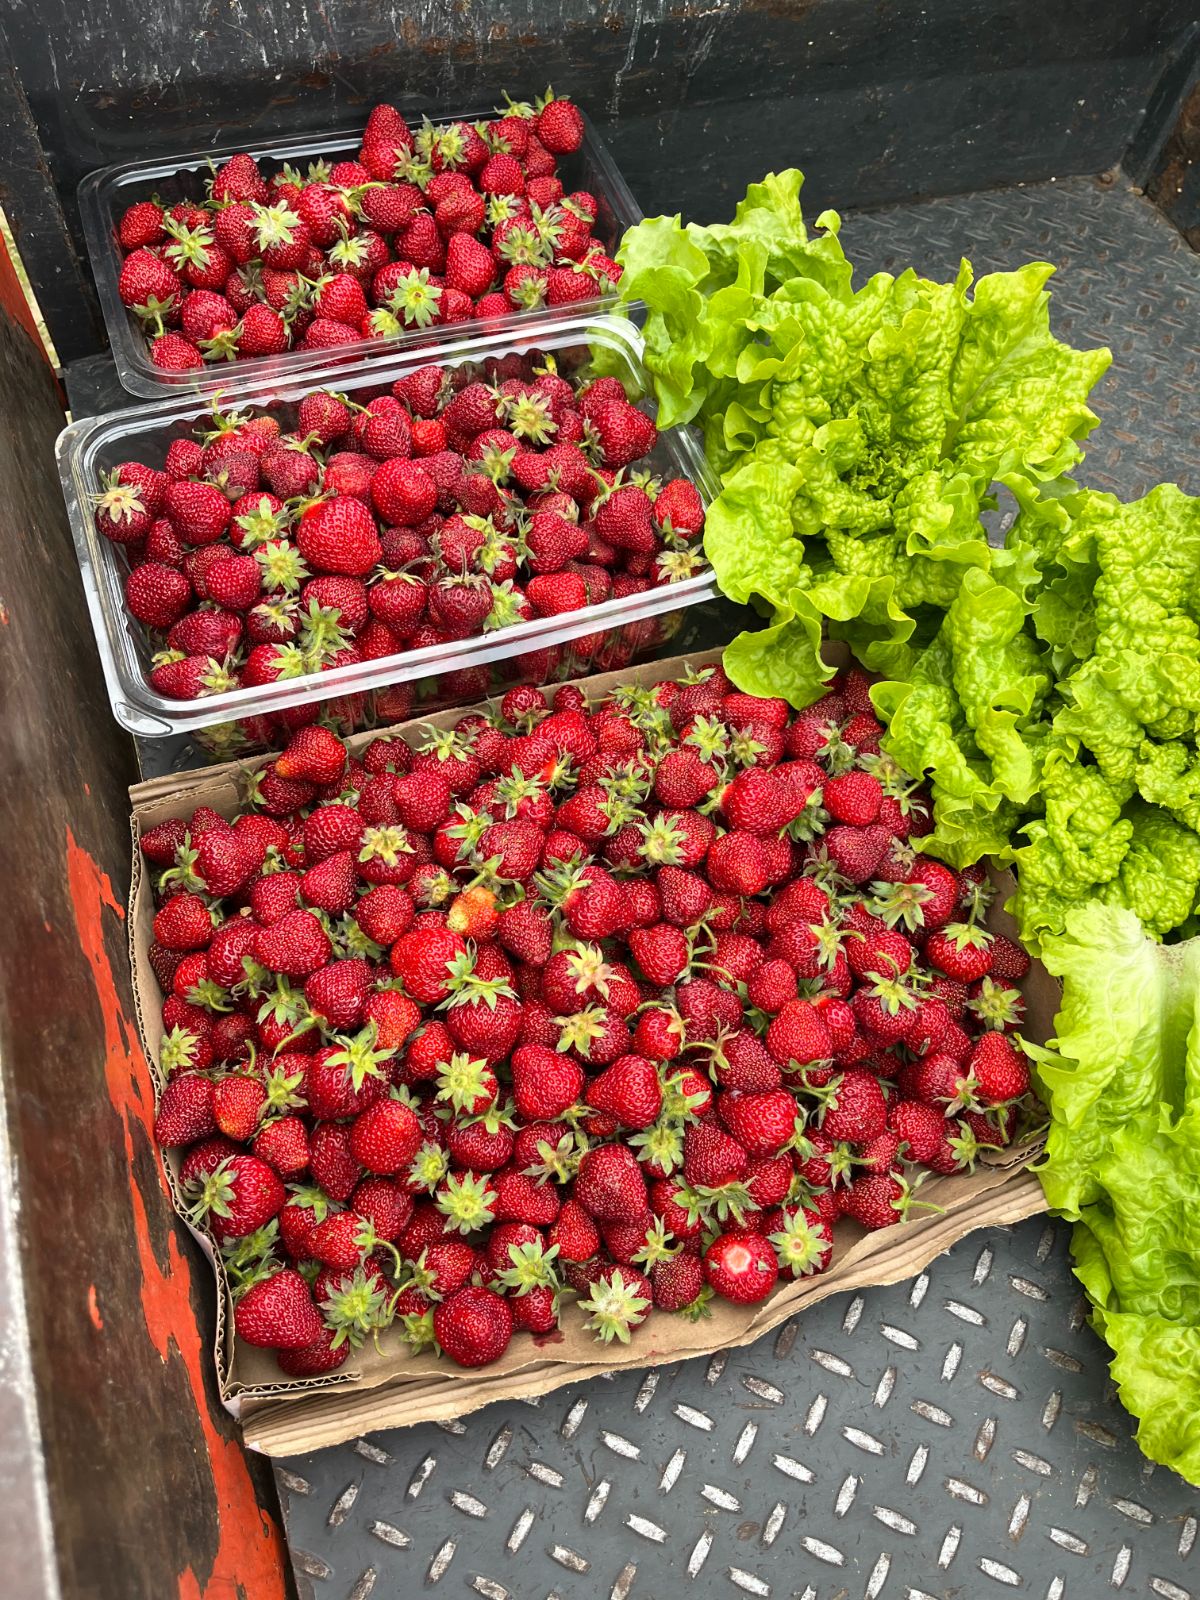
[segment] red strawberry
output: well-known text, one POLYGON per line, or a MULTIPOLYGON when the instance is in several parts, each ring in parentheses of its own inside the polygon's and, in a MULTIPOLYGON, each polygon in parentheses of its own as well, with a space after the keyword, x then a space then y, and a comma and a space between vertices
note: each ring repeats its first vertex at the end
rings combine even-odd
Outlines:
POLYGON ((581 1160, 575 1183, 575 1199, 592 1216, 601 1220, 613 1220, 641 1213, 647 1209, 647 1192, 644 1178, 631 1150, 622 1145, 602 1145, 587 1152, 581 1160))
POLYGON ((877 1078, 872 1073, 857 1069, 849 1069, 834 1078, 822 1093, 822 1104, 817 1123, 827 1135, 836 1141, 863 1144, 874 1139, 885 1130, 887 1118, 887 1104, 877 1078))
POLYGON ((1027 1061, 1017 1046, 1003 1033, 987 1032, 976 1041, 968 1061, 968 1072, 975 1081, 979 1098, 985 1106, 997 1105, 1018 1099, 1028 1092, 1030 1081, 1027 1061))
POLYGON ((883 793, 879 780, 866 771, 853 770, 827 778, 823 788, 823 805, 837 822, 862 828, 873 824, 879 816, 883 793))
POLYGON ((634 1129, 646 1128, 656 1121, 662 1109, 663 1099, 657 1071, 651 1061, 635 1054, 627 1054, 620 1057, 588 1085, 586 1100, 589 1105, 612 1114, 621 1126, 634 1129))
POLYGON ((924 954, 926 961, 940 972, 961 983, 971 983, 983 977, 991 968, 991 946, 994 936, 987 930, 970 923, 953 923, 931 934, 925 943, 924 954))
POLYGON ((319 786, 335 783, 341 779, 346 765, 346 750, 344 744, 327 728, 314 724, 301 729, 293 735, 275 762, 275 770, 279 777, 292 781, 310 782, 319 786))
POLYGON ((407 933, 398 940, 391 951, 390 963, 393 973, 401 979, 407 992, 413 999, 426 1004, 438 1004, 451 993, 452 964, 467 953, 466 941, 461 936, 446 928, 420 928, 407 933))
POLYGON ((830 1058, 833 1052, 832 1042, 820 1009, 804 999, 788 1002, 769 1025, 766 1037, 767 1048, 774 1059, 784 1066, 795 1064, 802 1067, 812 1063, 830 1058))
POLYGON ((311 1345, 322 1336, 323 1325, 307 1282, 299 1273, 289 1268, 284 1268, 251 1286, 236 1302, 234 1316, 235 1329, 239 1337, 250 1345, 267 1349, 299 1350, 311 1345))
POLYGON ((277 1214, 287 1196, 280 1179, 266 1163, 247 1153, 239 1153, 225 1159, 211 1172, 191 1186, 190 1195, 192 1202, 189 1213, 195 1221, 206 1221, 218 1239, 241 1237, 257 1230, 277 1214))
POLYGON ((719 1235, 704 1252, 703 1263, 705 1280, 716 1293, 738 1305, 756 1304, 764 1299, 774 1290, 780 1270, 771 1243, 757 1233, 729 1232, 719 1235))
POLYGON ((373 518, 361 501, 343 496, 314 503, 301 516, 296 532, 296 545, 304 559, 314 568, 320 571, 355 576, 364 576, 380 561, 382 553, 373 518))
POLYGON ((466 1285, 437 1305, 433 1312, 434 1332, 442 1351, 461 1366, 474 1367, 486 1365, 499 1359, 507 1348, 513 1331, 512 1310, 504 1298, 483 1287, 466 1285))
POLYGON ((259 929, 255 939, 254 951, 255 959, 270 971, 294 978, 303 978, 319 970, 329 959, 333 951, 328 937, 315 915, 305 909, 287 912, 274 926, 259 929))
POLYGON ((945 1135, 946 1118, 938 1107, 915 1100, 899 1100, 888 1112, 888 1124, 905 1145, 904 1155, 906 1159, 921 1165, 928 1165, 936 1156, 945 1135))
POLYGON ((155 1136, 160 1146, 169 1148, 193 1144, 214 1134, 217 1130, 215 1115, 213 1083, 196 1073, 177 1073, 163 1089, 155 1122, 155 1136))
POLYGON ((689 1184, 719 1188, 725 1185, 739 1183, 744 1179, 747 1169, 747 1154, 739 1143, 720 1129, 710 1124, 694 1123, 686 1128, 684 1138, 684 1174, 689 1184))
POLYGON ((357 1117, 350 1131, 350 1149, 357 1161, 370 1172, 385 1175, 397 1173, 409 1165, 423 1141, 421 1126, 414 1112, 400 1101, 388 1099, 376 1102, 357 1117))

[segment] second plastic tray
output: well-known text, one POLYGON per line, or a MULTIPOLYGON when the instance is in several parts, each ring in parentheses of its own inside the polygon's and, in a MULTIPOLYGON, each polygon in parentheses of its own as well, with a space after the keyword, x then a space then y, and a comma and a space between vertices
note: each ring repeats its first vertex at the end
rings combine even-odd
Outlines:
MULTIPOLYGON (((275 356, 216 363, 197 372, 167 373, 153 365, 139 322, 121 301, 117 288, 123 257, 115 236, 121 213, 134 202, 152 197, 167 205, 204 198, 206 181, 225 158, 246 149, 272 173, 287 163, 354 159, 361 143, 361 126, 266 143, 249 141, 168 157, 113 165, 88 175, 80 185, 77 202, 114 361, 123 386, 134 394, 158 399, 183 392, 211 394, 235 384, 277 381, 286 374, 329 368, 332 351, 295 349, 275 356)), ((611 252, 625 231, 643 215, 600 135, 585 115, 582 148, 559 162, 565 189, 590 191, 600 204, 595 233, 611 252)), ((493 322, 414 329, 395 341, 365 339, 337 349, 337 364, 393 355, 409 347, 457 343, 477 330, 502 333, 513 327, 559 320, 558 312, 520 312, 493 322)), ((494 113, 461 112, 429 118, 436 128, 456 121, 474 121, 494 113)))
MULTIPOLYGON (((188 436, 210 409, 202 398, 191 397, 71 423, 58 438, 57 458, 91 618, 114 716, 128 731, 150 738, 163 738, 290 707, 479 667, 679 611, 717 595, 711 571, 637 594, 484 634, 258 687, 241 688, 191 701, 167 699, 146 681, 153 647, 145 628, 128 613, 123 596, 127 565, 121 550, 97 533, 91 503, 105 473, 130 458, 159 466, 172 440, 188 436)), ((579 368, 595 345, 604 347, 632 398, 646 391, 638 331, 622 317, 579 317, 481 337, 435 353, 439 364, 472 369, 505 355, 553 354, 563 372, 579 368)), ((236 410, 276 413, 287 427, 301 398, 313 389, 333 386, 350 397, 378 391, 431 359, 426 350, 358 365, 290 375, 276 383, 237 387, 236 410)), ((692 479, 707 504, 715 491, 701 449, 688 429, 673 429, 661 435, 650 460, 658 472, 692 479)))

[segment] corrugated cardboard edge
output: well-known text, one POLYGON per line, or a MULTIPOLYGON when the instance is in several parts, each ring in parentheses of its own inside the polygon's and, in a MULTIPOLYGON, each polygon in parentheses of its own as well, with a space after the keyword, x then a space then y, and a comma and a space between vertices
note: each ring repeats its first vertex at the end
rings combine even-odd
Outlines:
MULTIPOLYGON (((811 1303, 844 1290, 899 1281, 912 1275, 974 1228, 1009 1224, 1046 1208, 1039 1182, 1026 1168, 1042 1148, 1036 1140, 982 1164, 971 1174, 925 1183, 921 1197, 942 1208, 940 1214, 919 1214, 902 1227, 868 1235, 848 1224, 840 1225, 834 1264, 826 1274, 784 1286, 760 1307, 739 1309, 721 1302, 711 1318, 696 1324, 653 1314, 625 1347, 599 1346, 572 1324, 551 1342, 519 1338, 501 1361, 478 1373, 449 1368, 429 1354, 416 1358, 389 1348, 358 1352, 353 1365, 317 1380, 273 1381, 274 1359, 233 1339, 230 1292, 222 1263, 207 1232, 189 1225, 213 1265, 219 1286, 215 1357, 222 1400, 242 1420, 246 1445, 272 1455, 325 1447, 354 1437, 366 1429, 457 1417, 498 1399, 546 1392, 597 1372, 664 1364, 748 1343, 811 1303)), ((271 759, 266 756, 145 782, 131 788, 133 842, 129 934, 138 1027, 158 1085, 158 1057, 162 1034, 158 986, 148 959, 154 903, 136 843, 142 829, 205 804, 230 815, 238 808, 244 777, 271 759)), ((624 682, 656 680, 720 659, 719 649, 577 680, 595 698, 624 682)), ((1036 964, 1024 986, 1031 1037, 1046 1038, 1057 1009, 1059 990, 1051 976, 1036 964)), ((451 726, 467 709, 457 707, 385 730, 374 730, 347 741, 353 750, 383 735, 414 739, 423 728, 451 726)), ((1014 886, 1008 873, 992 872, 1001 894, 988 919, 991 926, 1012 936, 1016 928, 1001 906, 1014 886)), ((180 1158, 167 1151, 165 1164, 176 1208, 185 1215, 177 1177, 180 1158)), ((825 654, 835 666, 849 659, 844 647, 830 643, 825 654)))

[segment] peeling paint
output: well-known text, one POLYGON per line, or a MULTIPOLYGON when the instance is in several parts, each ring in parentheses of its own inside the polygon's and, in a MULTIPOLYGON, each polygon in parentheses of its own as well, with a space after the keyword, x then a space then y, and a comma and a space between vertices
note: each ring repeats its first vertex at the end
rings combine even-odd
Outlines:
POLYGON ((98 1332, 103 1331, 104 1321, 100 1312, 95 1284, 89 1284, 87 1294, 87 1303, 89 1319, 93 1326, 98 1332))
MULTIPOLYGON (((148 1335, 162 1363, 183 1362, 211 1476, 212 1514, 218 1535, 211 1571, 200 1577, 188 1566, 178 1576, 178 1600, 286 1600, 285 1550, 279 1525, 259 1505, 240 1444, 217 1428, 205 1385, 212 1353, 203 1347, 192 1304, 193 1274, 173 1225, 166 1239, 166 1262, 160 1264, 151 1239, 147 1201, 134 1176, 136 1145, 153 1145, 154 1096, 151 1076, 135 1027, 122 1008, 107 947, 106 928, 110 914, 121 925, 126 915, 108 876, 67 828, 65 855, 67 881, 81 951, 90 966, 103 1021, 104 1081, 108 1096, 123 1125, 132 1213, 132 1246, 136 1249, 142 1275, 141 1300, 148 1335)), ((153 1169, 162 1191, 154 1205, 170 1209, 166 1179, 156 1153, 153 1169)))

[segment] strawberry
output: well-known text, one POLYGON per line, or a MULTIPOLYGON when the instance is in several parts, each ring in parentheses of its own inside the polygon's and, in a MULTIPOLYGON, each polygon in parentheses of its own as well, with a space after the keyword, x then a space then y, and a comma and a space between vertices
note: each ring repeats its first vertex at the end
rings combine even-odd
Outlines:
POLYGON ((513 1332, 513 1317, 508 1301, 486 1288, 467 1284, 434 1307, 433 1328, 440 1349, 460 1366, 477 1367, 496 1361, 508 1347, 513 1332))
POLYGON ((190 1215, 195 1222, 206 1222, 218 1239, 242 1237, 265 1225, 280 1210, 285 1198, 285 1190, 277 1175, 266 1163, 247 1153, 239 1153, 228 1157, 209 1173, 189 1186, 190 1215))
POLYGON ((704 1252, 703 1265, 705 1281, 717 1294, 737 1305, 752 1305, 764 1300, 773 1290, 778 1280, 779 1268, 773 1245, 759 1234, 732 1231, 718 1235, 704 1252))
POLYGON ((313 1344, 322 1335, 323 1325, 307 1282, 299 1273, 289 1268, 283 1268, 249 1287, 236 1301, 234 1315, 235 1328, 239 1337, 252 1346, 280 1350, 300 1350, 313 1344))
POLYGON ((623 1216, 641 1214, 647 1207, 647 1193, 644 1179, 632 1151, 622 1145, 602 1145, 587 1152, 581 1160, 575 1182, 575 1199, 591 1216, 599 1220, 614 1220, 623 1216))
POLYGON ((1003 1033, 987 1032, 976 1041, 967 1064, 969 1073, 977 1087, 976 1092, 984 1106, 993 1106, 1019 1099, 1028 1092, 1030 1080, 1027 1062, 1019 1048, 1003 1033))
POLYGON ((900 1100, 888 1111, 888 1124, 902 1142, 906 1158, 920 1165, 928 1165, 936 1156, 945 1133, 945 1117, 939 1108, 919 1100, 900 1100))
POLYGON ((718 1108, 721 1120, 728 1132, 752 1158, 775 1156, 792 1138, 796 1128, 797 1107, 793 1095, 781 1088, 755 1093, 733 1088, 719 1097, 718 1108))
POLYGON ((891 1173, 866 1174, 854 1180, 846 1190, 841 1202, 843 1213, 871 1232, 893 1225, 902 1219, 907 1190, 903 1182, 891 1173))
POLYGON ((833 1251, 832 1225, 815 1209, 795 1204, 787 1204, 769 1212, 764 1220, 765 1237, 774 1248, 781 1276, 792 1279, 821 1273, 829 1265, 833 1251))
POLYGON ((413 999, 426 1004, 438 1004, 451 993, 452 965, 466 954, 466 941, 451 929, 417 929, 402 936, 392 948, 390 962, 393 973, 401 979, 406 991, 413 999))
POLYGON ((421 1127, 415 1114, 408 1106, 397 1100, 385 1099, 370 1106, 357 1117, 350 1130, 350 1150, 357 1161, 370 1172, 386 1176, 399 1172, 408 1166, 421 1144, 421 1127))
POLYGON ((309 910, 288 911, 274 926, 259 929, 255 939, 254 958, 270 971, 294 978, 303 978, 319 970, 329 959, 332 949, 329 939, 317 918, 309 910))
POLYGON ((969 923, 951 923, 930 935, 924 946, 924 958, 937 970, 957 982, 969 984, 981 978, 990 971, 992 934, 985 929, 969 923))
POLYGON ((794 1000, 785 1004, 769 1025, 766 1036, 767 1047, 773 1059, 784 1066, 804 1066, 830 1058, 833 1052, 832 1041, 820 1008, 805 1000, 794 1000))
POLYGON ((155 1137, 163 1149, 193 1144, 209 1137, 217 1131, 213 1085, 210 1079, 195 1073, 177 1073, 163 1089, 155 1122, 155 1137))
POLYGON ((874 823, 878 818, 883 798, 883 791, 879 780, 866 771, 853 770, 828 777, 823 787, 823 804, 836 822, 864 828, 874 823))
POLYGON ((263 1123, 252 1144, 252 1153, 273 1168, 283 1179, 296 1179, 309 1168, 311 1156, 307 1127, 299 1115, 288 1115, 263 1123))
POLYGON ((1020 983, 1029 972, 1030 960, 1025 951, 1002 934, 993 934, 990 947, 991 961, 989 972, 992 978, 1012 984, 1020 983))
POLYGON ((583 1071, 570 1057, 536 1044, 524 1044, 513 1052, 511 1066, 514 1099, 519 1113, 529 1121, 551 1120, 569 1109, 580 1097, 584 1083, 583 1071))
POLYGON ((342 777, 346 763, 346 750, 344 744, 330 730, 319 725, 311 725, 296 732, 275 761, 275 770, 279 777, 292 781, 301 781, 321 785, 336 783, 342 777))
POLYGON ((363 576, 378 563, 382 554, 373 518, 360 501, 345 496, 313 503, 301 516, 296 533, 297 548, 309 565, 320 571, 356 576, 363 576))
POLYGON ((579 1300, 579 1308, 588 1313, 584 1326, 603 1344, 615 1339, 628 1344, 631 1329, 645 1319, 653 1302, 650 1281, 632 1266, 603 1266, 590 1284, 590 1292, 579 1300))
POLYGON ((627 1054, 620 1057, 589 1083, 586 1096, 587 1104, 616 1116, 619 1125, 634 1129, 645 1129, 657 1119, 662 1109, 663 1099, 657 1071, 651 1061, 635 1054, 627 1054))
POLYGON ((839 1142, 865 1144, 883 1132, 887 1121, 887 1104, 877 1078, 870 1072, 852 1068, 833 1078, 827 1088, 821 1091, 821 1108, 818 1114, 818 1124, 829 1137, 839 1142))

